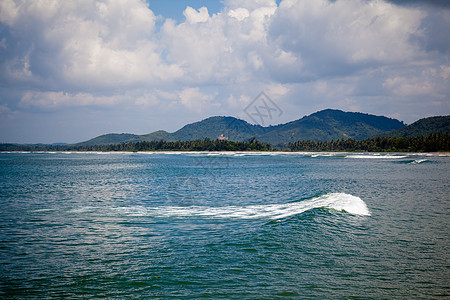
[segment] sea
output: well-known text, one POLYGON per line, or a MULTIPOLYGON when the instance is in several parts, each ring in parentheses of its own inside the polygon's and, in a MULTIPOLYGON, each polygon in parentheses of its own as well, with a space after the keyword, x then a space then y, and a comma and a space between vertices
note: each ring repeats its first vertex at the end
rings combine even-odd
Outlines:
POLYGON ((200 152, 84 153, 0 153, 0 299, 151 299, 450 299, 450 156, 442 154, 364 153, 200 152))

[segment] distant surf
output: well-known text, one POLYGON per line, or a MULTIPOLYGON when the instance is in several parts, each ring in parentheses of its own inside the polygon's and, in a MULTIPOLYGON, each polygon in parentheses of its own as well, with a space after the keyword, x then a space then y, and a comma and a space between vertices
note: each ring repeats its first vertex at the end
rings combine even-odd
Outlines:
POLYGON ((363 159, 400 159, 408 157, 407 155, 397 154, 388 154, 372 153, 368 153, 366 154, 350 154, 346 156, 346 158, 363 159))

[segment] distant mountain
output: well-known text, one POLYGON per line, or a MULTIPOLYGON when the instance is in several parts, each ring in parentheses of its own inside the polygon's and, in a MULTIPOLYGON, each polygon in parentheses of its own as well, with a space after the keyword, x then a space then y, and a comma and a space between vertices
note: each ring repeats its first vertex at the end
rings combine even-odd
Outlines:
POLYGON ((124 133, 118 134, 111 133, 113 134, 107 134, 96 137, 87 141, 75 144, 78 146, 87 146, 100 145, 115 144, 119 144, 137 141, 141 141, 142 139, 143 138, 139 135, 131 134, 124 133))
POLYGON ((326 141, 351 138, 357 140, 362 140, 383 132, 403 127, 406 125, 397 120, 382 116, 378 116, 361 113, 345 112, 338 110, 326 109, 301 118, 301 119, 284 124, 273 130, 258 137, 259 141, 267 142, 276 145, 301 140, 326 141))
POLYGON ((185 126, 171 135, 171 140, 192 140, 208 138, 216 140, 221 133, 230 140, 241 141, 245 140, 253 136, 258 136, 266 131, 266 128, 258 125, 252 125, 245 121, 232 117, 227 117, 218 116, 212 117, 185 126))
POLYGON ((450 132, 450 116, 437 116, 435 117, 430 117, 421 119, 407 126, 391 131, 382 133, 377 136, 384 137, 409 137, 428 136, 429 134, 441 132, 450 132))
POLYGON ((88 146, 97 145, 116 144, 143 141, 157 141, 161 140, 170 141, 176 141, 181 140, 185 141, 208 138, 214 140, 221 134, 230 140, 239 141, 243 141, 266 132, 269 127, 264 127, 257 125, 252 125, 245 121, 233 117, 215 116, 193 123, 186 125, 174 133, 169 133, 163 130, 161 130, 145 135, 137 135, 124 133, 118 134, 106 134, 75 145, 80 146, 88 146))
POLYGON ((143 141, 154 141, 165 140, 169 140, 171 134, 163 130, 161 130, 148 134, 140 136, 141 137, 143 141))
POLYGON ((365 139, 384 132, 404 127, 405 125, 400 121, 382 116, 378 116, 361 113, 345 112, 338 110, 327 109, 304 117, 298 120, 275 126, 264 127, 259 125, 252 125, 245 121, 232 117, 217 116, 208 118, 201 121, 186 125, 172 134, 162 130, 145 135, 123 134, 107 134, 75 145, 99 145, 158 140, 175 141, 181 140, 185 141, 208 138, 214 140, 221 135, 229 140, 238 141, 244 141, 254 136, 260 141, 277 145, 285 144, 293 141, 304 140, 323 141, 352 138, 358 140, 365 139))

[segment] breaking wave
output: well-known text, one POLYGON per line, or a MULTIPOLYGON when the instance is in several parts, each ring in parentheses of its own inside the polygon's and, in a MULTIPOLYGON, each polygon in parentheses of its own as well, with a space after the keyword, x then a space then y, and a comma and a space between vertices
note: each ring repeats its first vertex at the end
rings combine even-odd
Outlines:
POLYGON ((382 154, 376 153, 374 154, 351 154, 346 156, 346 158, 365 159, 401 159, 409 157, 407 155, 389 154, 382 154))
MULTIPOLYGON (((297 215, 310 210, 320 208, 326 208, 345 212, 356 215, 369 216, 370 212, 365 202, 358 197, 349 194, 341 193, 332 193, 297 202, 281 204, 254 205, 240 206, 211 207, 207 206, 190 206, 186 207, 172 206, 147 207, 139 206, 109 208, 109 212, 103 211, 104 212, 97 211, 98 213, 102 213, 126 216, 143 217, 157 217, 161 218, 174 217, 198 217, 230 219, 268 219, 275 220, 297 215)), ((72 213, 95 213, 97 208, 93 207, 85 207, 71 210, 72 213)))
POLYGON ((411 160, 410 164, 419 164, 424 163, 430 161, 426 159, 417 159, 412 161, 411 160))

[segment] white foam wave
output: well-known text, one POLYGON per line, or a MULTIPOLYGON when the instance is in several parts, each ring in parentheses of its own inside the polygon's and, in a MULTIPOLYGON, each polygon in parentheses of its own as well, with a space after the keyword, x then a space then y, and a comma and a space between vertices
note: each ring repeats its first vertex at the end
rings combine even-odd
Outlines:
POLYGON ((316 154, 312 154, 309 156, 313 158, 320 157, 334 157, 342 155, 341 153, 320 153, 316 154))
POLYGON ((414 160, 411 162, 409 163, 412 164, 419 164, 429 161, 428 159, 418 159, 414 160))
POLYGON ((354 154, 356 155, 351 154, 349 155, 347 155, 346 158, 366 159, 400 159, 408 157, 409 156, 403 155, 399 155, 387 154, 383 155, 379 154, 354 154))
POLYGON ((255 156, 274 156, 283 155, 286 153, 278 152, 220 152, 219 155, 224 155, 236 157, 255 156))
POLYGON ((315 208, 328 208, 346 212, 351 214, 367 216, 371 215, 364 201, 358 197, 343 193, 331 193, 325 195, 298 202, 282 204, 254 205, 242 206, 211 207, 199 206, 180 207, 176 206, 165 206, 149 208, 141 206, 112 208, 114 211, 122 215, 133 216, 170 217, 197 217, 220 218, 252 219, 265 218, 275 220, 293 216, 315 208))

